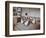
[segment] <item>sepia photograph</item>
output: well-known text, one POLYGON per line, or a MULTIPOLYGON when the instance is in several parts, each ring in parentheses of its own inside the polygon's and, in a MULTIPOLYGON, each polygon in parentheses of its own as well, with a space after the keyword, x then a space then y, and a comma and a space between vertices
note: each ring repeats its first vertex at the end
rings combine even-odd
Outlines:
POLYGON ((13 7, 13 29, 14 31, 21 30, 40 30, 40 8, 32 8, 20 7, 13 7))

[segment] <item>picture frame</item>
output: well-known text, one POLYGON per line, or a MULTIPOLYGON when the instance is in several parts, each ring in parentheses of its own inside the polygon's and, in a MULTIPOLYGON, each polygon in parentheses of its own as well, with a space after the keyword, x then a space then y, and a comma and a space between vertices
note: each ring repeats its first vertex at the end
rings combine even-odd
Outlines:
POLYGON ((6 37, 14 37, 14 36, 43 35, 45 34, 45 4, 44 3, 35 3, 35 2, 19 2, 19 1, 5 1, 5 35, 6 37), (27 19, 30 21, 27 21, 27 19), (29 25, 32 24, 32 26, 29 25), (19 29, 19 26, 21 29, 19 29), (39 20, 39 22, 37 22, 39 20), (33 12, 33 11, 35 11, 33 12), (28 23, 28 22, 30 22, 28 23), (20 23, 18 24, 18 23, 20 23), (19 24, 21 24, 19 25, 19 24), (26 25, 24 26, 24 25, 26 25), (38 26, 39 25, 39 27, 38 26), (23 19, 24 19, 24 20, 23 19), (26 19, 26 20, 25 19, 26 19), (25 21, 24 20, 25 20, 25 21), (18 25, 17 24, 18 24, 18 25), (21 26, 20 25, 21 25, 21 26), (31 27, 32 27, 32 28, 31 27), (37 28, 36 28, 37 27, 37 28), (16 29, 17 28, 17 29, 16 29))

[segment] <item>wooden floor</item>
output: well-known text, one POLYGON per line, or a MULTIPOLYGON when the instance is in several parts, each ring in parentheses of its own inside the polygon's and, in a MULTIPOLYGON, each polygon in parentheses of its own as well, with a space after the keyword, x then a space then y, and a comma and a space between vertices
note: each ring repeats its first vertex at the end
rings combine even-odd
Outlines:
POLYGON ((14 26, 14 31, 19 30, 36 30, 40 29, 40 25, 38 24, 30 24, 26 26, 23 24, 21 24, 20 22, 15 25, 14 26))

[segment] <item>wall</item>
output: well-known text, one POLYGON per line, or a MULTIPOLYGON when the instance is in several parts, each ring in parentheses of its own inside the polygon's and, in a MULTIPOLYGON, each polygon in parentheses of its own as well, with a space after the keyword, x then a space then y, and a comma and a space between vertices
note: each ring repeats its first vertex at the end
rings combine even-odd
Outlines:
POLYGON ((40 17, 40 9, 38 8, 29 8, 31 9, 27 8, 22 8, 22 16, 26 16, 25 14, 25 13, 29 14, 27 16, 37 17, 40 17))
MULTIPOLYGON (((38 35, 34 36, 36 35, 32 36, 27 36, 15 37, 5 37, 5 1, 7 0, 0 0, 0 38, 46 38, 46 32, 45 35, 38 35)), ((45 3, 45 10, 46 8, 46 0, 12 0, 15 1, 19 1, 30 2, 40 2, 45 3)), ((46 31, 46 25, 45 27, 45 33, 46 31)), ((45 26, 46 24, 46 20, 45 21, 45 26)), ((44 11, 46 12, 46 10, 44 11)), ((46 13, 44 14, 46 15, 46 13)), ((46 17, 44 18, 46 19, 46 17)))

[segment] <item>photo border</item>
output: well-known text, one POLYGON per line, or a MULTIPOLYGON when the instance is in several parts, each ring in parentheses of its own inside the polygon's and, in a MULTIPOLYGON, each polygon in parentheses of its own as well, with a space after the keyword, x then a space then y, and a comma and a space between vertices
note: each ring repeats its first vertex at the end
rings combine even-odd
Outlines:
POLYGON ((25 2, 13 1, 5 1, 5 36, 8 37, 19 36, 23 36, 34 35, 44 35, 45 33, 45 3, 41 3, 29 2, 25 2), (44 17, 43 22, 43 26, 44 24, 43 29, 44 29, 43 33, 39 33, 33 34, 27 34, 15 35, 9 35, 9 4, 11 3, 18 3, 22 4, 20 3, 25 4, 32 4, 39 5, 43 5, 43 19, 44 17))

